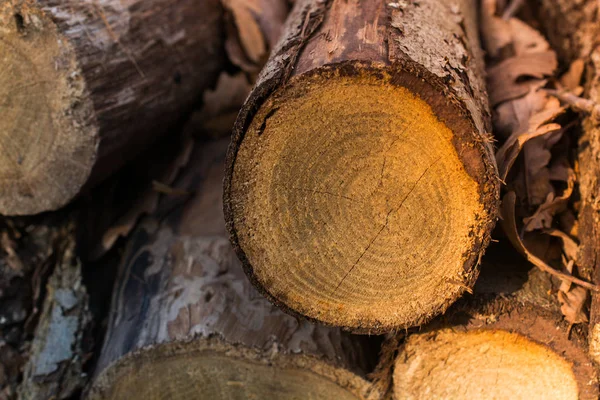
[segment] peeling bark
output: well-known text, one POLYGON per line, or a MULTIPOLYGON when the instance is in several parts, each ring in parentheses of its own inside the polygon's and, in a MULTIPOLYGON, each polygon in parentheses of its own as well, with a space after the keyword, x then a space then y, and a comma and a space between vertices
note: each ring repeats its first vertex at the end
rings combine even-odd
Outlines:
POLYGON ((61 244, 60 257, 47 284, 47 294, 31 347, 29 359, 24 370, 23 382, 19 389, 19 397, 25 399, 67 399, 78 394, 88 381, 83 371, 83 365, 87 358, 85 352, 84 339, 92 319, 88 309, 88 296, 81 280, 81 265, 74 253, 75 241, 70 237, 66 243, 61 244))

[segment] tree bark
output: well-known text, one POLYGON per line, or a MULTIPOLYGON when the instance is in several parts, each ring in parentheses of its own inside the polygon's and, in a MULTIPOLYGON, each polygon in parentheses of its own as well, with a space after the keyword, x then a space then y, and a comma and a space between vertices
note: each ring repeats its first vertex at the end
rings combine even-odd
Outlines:
POLYGON ((557 282, 537 269, 527 271, 528 266, 515 252, 500 245, 493 245, 483 259, 482 276, 475 287, 475 296, 462 300, 450 309, 446 315, 420 331, 408 336, 400 346, 393 367, 393 390, 395 399, 446 398, 495 398, 530 399, 533 393, 540 398, 567 399, 597 399, 599 393, 597 371, 587 353, 585 335, 579 330, 574 330, 569 337, 568 324, 562 319, 558 304, 547 292, 556 289, 557 282))
POLYGON ((225 184, 225 215, 231 240, 252 281, 266 296, 289 312, 358 332, 379 332, 418 325, 441 313, 476 281, 478 260, 487 244, 496 216, 499 186, 489 133, 489 118, 476 23, 475 1, 417 1, 387 2, 380 1, 304 0, 296 2, 283 36, 237 119, 228 156, 225 184))
MULTIPOLYGON (((586 79, 585 96, 596 103, 600 103, 600 7, 597 1, 583 1, 576 4, 566 0, 539 0, 540 19, 553 46, 564 61, 568 63, 580 58, 586 62, 586 70, 584 75, 586 79)), ((578 219, 579 223, 578 233, 580 242, 580 250, 577 262, 586 278, 592 278, 595 284, 600 284, 600 122, 596 116, 587 116, 583 122, 583 132, 579 140, 578 162, 579 166, 579 186, 581 201, 578 219)), ((590 354, 596 362, 600 364, 600 295, 593 291, 590 312, 589 337, 590 354)))
POLYGON ((186 398, 200 396, 207 399, 252 398, 378 398, 378 392, 362 377, 369 368, 369 354, 365 352, 363 337, 350 337, 336 329, 313 325, 286 315, 258 294, 247 280, 228 240, 222 217, 222 189, 223 163, 227 142, 222 141, 203 144, 202 149, 196 149, 192 157, 193 162, 178 181, 174 195, 164 201, 155 215, 144 219, 129 241, 116 284, 107 334, 90 393, 90 398, 186 398))
POLYGON ((19 389, 19 398, 31 400, 60 399, 68 399, 79 394, 87 382, 87 377, 83 372, 83 366, 87 359, 85 342, 89 340, 90 323, 92 317, 88 309, 88 296, 81 275, 81 264, 75 255, 75 236, 71 233, 65 242, 60 244, 60 254, 47 286, 47 293, 29 352, 29 360, 25 366, 23 379, 19 389))
MULTIPOLYGON (((235 22, 251 29, 251 33, 264 28, 266 38, 251 36, 252 41, 263 45, 253 53, 255 57, 267 55, 269 43, 277 36, 288 9, 285 1, 249 1, 225 11, 219 0, 179 0, 123 1, 109 0, 67 1, 45 0, 4 0, 0 5, 0 68, 3 72, 0 80, 0 213, 10 215, 33 214, 59 208, 76 196, 85 184, 89 187, 101 181, 153 142, 157 137, 176 127, 201 99, 203 91, 215 83, 218 75, 228 64, 226 45, 238 42, 235 22), (230 14, 247 18, 229 23, 230 14), (263 6, 268 8, 268 20, 260 13, 263 6)), ((233 48, 229 53, 242 59, 243 49, 233 48)))

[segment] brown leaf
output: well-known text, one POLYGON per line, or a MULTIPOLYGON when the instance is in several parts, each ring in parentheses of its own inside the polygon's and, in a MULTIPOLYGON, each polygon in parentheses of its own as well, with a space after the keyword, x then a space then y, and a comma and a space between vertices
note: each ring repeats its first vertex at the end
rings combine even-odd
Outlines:
POLYGON ((558 65, 556 55, 553 51, 547 51, 542 53, 525 54, 509 58, 503 61, 497 65, 488 69, 488 89, 490 100, 490 105, 493 107, 503 102, 524 96, 530 91, 531 85, 527 82, 523 82, 524 78, 533 79, 543 79, 551 76, 558 65))
POLYGON ((512 33, 509 22, 495 15, 497 4, 496 0, 483 0, 481 6, 481 27, 484 46, 489 56, 493 58, 499 57, 502 49, 511 44, 512 40, 512 33))
POLYGON ((248 59, 257 65, 267 53, 267 45, 258 23, 252 12, 252 8, 256 6, 253 2, 240 0, 222 0, 223 6, 232 13, 235 26, 237 30, 237 38, 248 59))
POLYGON ((509 21, 509 26, 511 30, 513 50, 517 56, 525 54, 542 53, 550 50, 550 45, 541 33, 526 23, 516 18, 511 18, 509 21))
POLYGON ((538 137, 560 130, 560 125, 548 122, 555 118, 565 110, 559 107, 555 107, 556 103, 552 103, 548 102, 543 110, 531 116, 527 122, 528 126, 522 127, 511 135, 500 148, 496 154, 496 159, 501 179, 505 180, 509 171, 517 157, 527 142, 538 137))
MULTIPOLYGON (((150 187, 143 193, 138 196, 135 204, 111 226, 103 234, 101 240, 91 252, 90 259, 97 259, 111 249, 119 237, 124 237, 128 235, 143 215, 152 213, 157 207, 161 194, 150 187)), ((190 156, 194 146, 194 142, 191 138, 187 138, 184 143, 183 147, 176 159, 171 162, 168 167, 158 177, 161 182, 168 184, 173 182, 179 173, 181 168, 188 163, 190 156)))
POLYGON ((588 290, 582 287, 573 287, 567 293, 560 291, 556 294, 561 305, 560 309, 566 320, 572 325, 574 324, 588 322, 588 318, 584 310, 584 308, 588 295, 588 290))
POLYGON ((555 215, 567 209, 568 201, 573 192, 575 180, 574 174, 572 173, 572 177, 568 182, 568 186, 560 196, 556 196, 553 192, 548 194, 545 201, 540 205, 532 216, 524 219, 523 221, 525 225, 524 228, 525 231, 532 231, 538 229, 549 229, 551 226, 555 215))
POLYGON ((600 291, 600 287, 568 274, 554 269, 541 259, 532 254, 524 245, 518 233, 515 214, 516 196, 514 192, 509 192, 503 197, 501 213, 501 223, 505 233, 517 251, 523 255, 530 262, 541 270, 559 278, 576 284, 588 289, 596 291, 600 291))
POLYGON ((558 219, 559 227, 565 232, 572 237, 578 239, 578 222, 572 210, 568 209, 558 215, 558 219))
POLYGON ((524 155, 525 179, 528 201, 528 205, 539 205, 547 201, 548 195, 554 194, 554 188, 550 182, 549 173, 547 166, 551 159, 551 154, 544 139, 547 135, 544 137, 539 137, 532 140, 524 145, 523 153, 524 155))
POLYGON ((523 132, 523 127, 528 127, 528 122, 532 115, 544 109, 548 96, 543 92, 538 90, 546 84, 545 80, 535 81, 529 82, 530 86, 530 91, 524 96, 499 104, 494 111, 494 134, 507 138, 516 131, 523 132))
POLYGON ((577 59, 571 63, 567 72, 563 74, 560 78, 560 83, 565 89, 569 91, 573 91, 577 90, 580 86, 585 66, 585 63, 583 59, 577 59))
POLYGON ((563 244, 563 251, 565 255, 569 261, 577 261, 577 256, 579 249, 579 245, 569 236, 565 233, 557 229, 549 229, 544 231, 544 233, 556 237, 560 238, 563 244))

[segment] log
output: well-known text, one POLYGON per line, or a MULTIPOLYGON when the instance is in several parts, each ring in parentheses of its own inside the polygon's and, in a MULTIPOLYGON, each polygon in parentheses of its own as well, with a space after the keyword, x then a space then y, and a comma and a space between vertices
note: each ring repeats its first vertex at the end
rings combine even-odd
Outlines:
POLYGON ((205 398, 210 399, 251 398, 281 398, 356 399, 379 398, 379 394, 363 377, 371 365, 363 337, 352 337, 336 329, 319 326, 298 320, 282 312, 259 295, 247 280, 228 240, 222 214, 222 182, 224 157, 228 140, 219 140, 195 149, 190 165, 174 190, 180 193, 165 201, 154 215, 143 220, 128 242, 114 292, 107 334, 96 369, 94 382, 89 394, 89 399, 205 398), (189 191, 190 195, 181 194, 182 190, 189 191))
POLYGON ((244 17, 239 22, 253 33, 260 34, 263 21, 267 38, 252 36, 251 41, 262 45, 253 54, 261 57, 279 31, 288 8, 284 1, 247 1, 254 11, 251 15, 243 3, 226 12, 219 0, 187 0, 115 1, 3 0, 0 5, 0 100, 0 213, 8 215, 33 214, 56 209, 64 205, 80 192, 83 186, 90 187, 103 180, 150 145, 158 137, 175 129, 200 101, 203 91, 215 83, 219 73, 229 65, 225 44, 237 41, 226 35, 226 26, 234 26, 224 20, 232 13, 244 17), (268 6, 267 21, 261 13, 262 6, 268 6))
POLYGON ((568 325, 561 317, 556 301, 548 295, 548 290, 555 290, 549 277, 537 269, 527 271, 527 264, 513 251, 497 245, 487 253, 483 261, 481 282, 476 284, 474 297, 456 304, 446 315, 421 331, 408 336, 399 349, 393 372, 394 399, 460 398, 528 399, 532 398, 573 399, 597 399, 599 394, 597 371, 587 353, 585 335, 575 329, 569 338, 568 325), (485 278, 486 270, 491 270, 485 278))
POLYGON ((489 133, 490 125, 476 23, 475 1, 463 0, 450 5, 440 1, 392 2, 345 0, 297 0, 282 38, 238 117, 228 155, 224 197, 225 217, 234 247, 253 283, 272 301, 291 313, 358 332, 379 332, 418 325, 441 313, 475 282, 478 261, 487 244, 496 218, 499 186, 489 133))
MULTIPOLYGON (((575 4, 566 0, 541 0, 537 9, 542 23, 552 45, 558 53, 563 63, 569 63, 577 59, 584 59, 586 67, 584 74, 586 78, 585 96, 597 104, 600 103, 600 5, 594 1, 582 1, 575 4)), ((594 283, 600 284, 600 165, 600 122, 595 115, 585 117, 583 124, 583 131, 578 142, 579 188, 581 201, 578 218, 579 224, 578 232, 580 247, 577 262, 584 277, 593 279, 594 283)), ((600 294, 592 291, 592 300, 590 309, 589 338, 589 351, 596 363, 600 364, 600 294)))

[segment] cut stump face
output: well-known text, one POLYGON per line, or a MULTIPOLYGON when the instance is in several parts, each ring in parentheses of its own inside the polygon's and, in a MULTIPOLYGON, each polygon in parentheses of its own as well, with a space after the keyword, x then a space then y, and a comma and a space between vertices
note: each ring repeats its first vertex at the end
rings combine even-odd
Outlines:
POLYGON ((32 214, 61 207, 77 193, 89 175, 95 159, 97 144, 97 131, 92 114, 92 106, 85 90, 85 86, 74 55, 66 39, 57 34, 55 24, 41 11, 25 4, 15 9, 8 0, 0 8, 0 213, 23 214, 32 214))
POLYGON ((253 277, 272 299, 305 316, 323 322, 356 330, 376 331, 415 325, 443 310, 465 290, 462 283, 471 280, 469 265, 482 226, 489 223, 478 182, 468 173, 454 145, 455 135, 436 115, 428 103, 404 87, 391 84, 386 77, 366 75, 325 77, 317 74, 298 78, 270 97, 253 118, 236 155, 230 192, 231 220, 241 250, 253 277))
POLYGON ((236 359, 228 355, 215 353, 208 351, 200 354, 172 356, 133 368, 119 377, 112 388, 108 399, 188 399, 192 398, 209 400, 218 399, 300 399, 298 398, 353 400, 360 399, 356 395, 330 380, 312 372, 296 368, 279 368, 247 360, 236 359))
POLYGON ((514 400, 535 398, 564 400, 579 398, 578 385, 570 363, 550 349, 519 334, 492 330, 462 332, 446 329, 432 333, 411 336, 405 345, 394 368, 394 399, 471 398, 508 399, 514 400))

